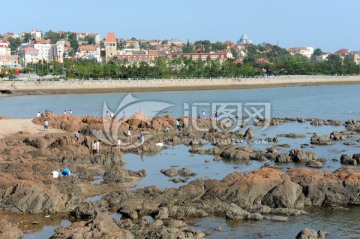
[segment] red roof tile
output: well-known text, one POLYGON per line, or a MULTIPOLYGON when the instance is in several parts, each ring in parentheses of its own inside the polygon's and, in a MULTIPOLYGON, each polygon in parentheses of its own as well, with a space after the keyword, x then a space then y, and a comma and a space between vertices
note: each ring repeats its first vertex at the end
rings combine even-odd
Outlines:
POLYGON ((116 38, 114 33, 110 32, 112 33, 107 33, 107 35, 105 41, 106 42, 116 42, 116 38))

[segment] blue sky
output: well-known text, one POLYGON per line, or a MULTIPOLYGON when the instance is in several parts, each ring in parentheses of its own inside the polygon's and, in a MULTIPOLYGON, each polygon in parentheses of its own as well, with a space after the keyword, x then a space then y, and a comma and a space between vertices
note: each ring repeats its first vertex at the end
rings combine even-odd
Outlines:
POLYGON ((0 33, 12 32, 19 33, 32 29, 39 29, 44 31, 55 30, 86 32, 98 32, 104 37, 110 31, 114 32, 118 38, 169 39, 176 38, 184 41, 188 39, 192 42, 198 40, 224 41, 228 40, 237 41, 244 32, 257 44, 264 42, 277 43, 286 48, 298 46, 311 46, 327 51, 335 51, 341 48, 347 48, 351 50, 360 50, 360 33, 359 29, 360 21, 360 0, 214 0, 138 0, 134 1, 116 0, 64 0, 60 1, 46 0, 12 0, 1 2, 1 14, 3 19, 0 23, 0 33))

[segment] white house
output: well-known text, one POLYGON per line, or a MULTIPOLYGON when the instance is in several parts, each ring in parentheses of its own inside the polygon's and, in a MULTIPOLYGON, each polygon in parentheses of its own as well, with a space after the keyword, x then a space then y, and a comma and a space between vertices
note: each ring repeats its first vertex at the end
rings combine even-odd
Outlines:
POLYGON ((92 33, 87 35, 90 37, 94 37, 95 38, 95 42, 96 44, 100 44, 101 40, 102 40, 101 36, 97 33, 92 33))
POLYGON ((313 47, 296 47, 288 49, 288 52, 292 55, 303 55, 309 58, 311 57, 314 51, 313 47))
POLYGON ((33 36, 38 39, 41 39, 42 37, 42 32, 41 31, 36 29, 37 30, 30 30, 30 32, 29 33, 33 36))
POLYGON ((76 57, 80 59, 95 60, 98 62, 101 62, 101 53, 100 46, 98 45, 81 45, 83 46, 79 46, 78 51, 76 54, 76 57))
POLYGON ((11 50, 9 46, 9 43, 0 39, 0 56, 11 55, 11 50))

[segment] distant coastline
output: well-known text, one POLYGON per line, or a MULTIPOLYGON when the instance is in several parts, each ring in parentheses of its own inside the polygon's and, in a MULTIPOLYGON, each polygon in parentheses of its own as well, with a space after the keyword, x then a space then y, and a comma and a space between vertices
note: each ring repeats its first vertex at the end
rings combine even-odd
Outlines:
POLYGON ((35 82, 23 81, 0 81, 0 96, 10 95, 43 94, 56 94, 79 93, 103 93, 126 92, 170 91, 197 90, 235 89, 258 88, 264 88, 286 86, 300 86, 323 85, 333 85, 360 84, 360 75, 354 76, 282 76, 262 78, 238 78, 194 79, 144 79, 120 80, 116 79, 108 80, 83 80, 51 81, 40 81, 35 82))

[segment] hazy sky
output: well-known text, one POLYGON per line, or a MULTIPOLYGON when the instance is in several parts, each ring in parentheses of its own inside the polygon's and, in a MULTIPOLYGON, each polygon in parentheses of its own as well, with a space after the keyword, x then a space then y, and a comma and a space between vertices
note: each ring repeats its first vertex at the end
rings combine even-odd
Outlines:
POLYGON ((275 44, 279 42, 280 46, 287 48, 298 46, 311 46, 327 51, 335 51, 341 48, 347 48, 351 50, 360 50, 360 0, 218 0, 94 0, 4 0, 1 4, 1 10, 0 33, 12 32, 19 33, 32 29, 49 30, 58 30, 84 32, 98 32, 104 37, 110 31, 114 32, 118 38, 169 39, 176 38, 184 41, 188 39, 192 42, 198 40, 224 41, 228 40, 237 41, 244 32, 256 44, 267 42, 275 44))

